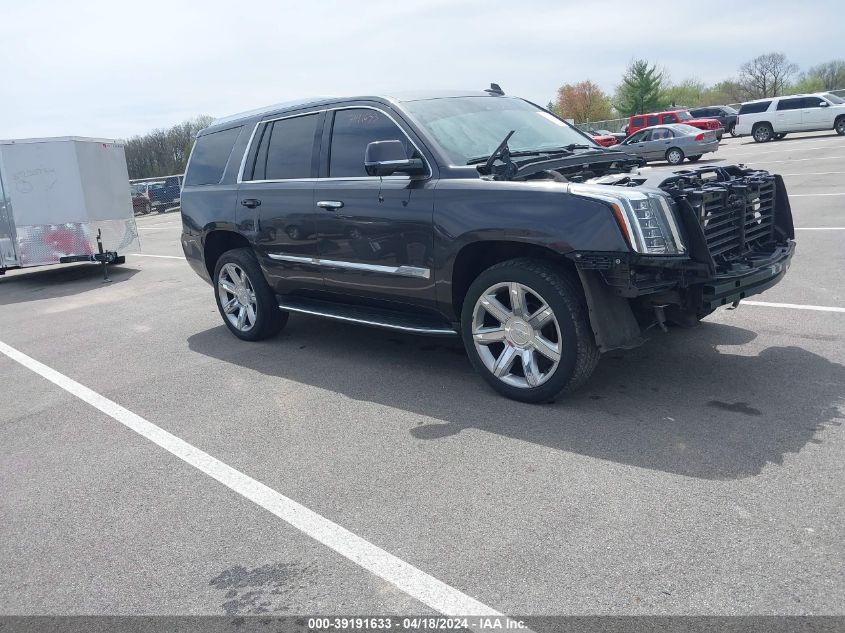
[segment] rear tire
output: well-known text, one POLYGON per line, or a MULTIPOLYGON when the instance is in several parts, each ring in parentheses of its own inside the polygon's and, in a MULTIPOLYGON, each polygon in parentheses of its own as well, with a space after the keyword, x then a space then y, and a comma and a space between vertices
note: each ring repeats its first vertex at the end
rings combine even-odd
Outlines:
POLYGON ((676 147, 672 147, 666 151, 665 157, 667 162, 672 165, 678 165, 682 163, 684 159, 684 154, 681 149, 676 147))
POLYGON ((784 138, 788 134, 786 133, 778 133, 773 136, 774 141, 775 140, 780 140, 784 138))
POLYGON ((523 402, 536 403, 551 402, 559 393, 573 391, 588 379, 598 363, 599 355, 588 320, 586 304, 581 288, 576 279, 565 271, 539 260, 519 258, 495 265, 481 273, 471 285, 464 300, 461 319, 461 334, 471 363, 492 388, 503 396, 523 402))
POLYGON ((690 162, 696 162, 702 158, 702 155, 694 155, 696 156, 691 156, 687 157, 687 160, 690 162))
POLYGON ((771 141, 774 135, 772 126, 768 123, 759 123, 754 125, 752 132, 752 137, 754 138, 755 142, 762 143, 771 141))
POLYGON ((213 279, 218 310, 225 324, 234 335, 242 340, 255 341, 266 339, 276 334, 287 322, 289 313, 280 310, 274 293, 266 281, 251 248, 240 248, 225 252, 216 263, 213 279))
POLYGON ((729 127, 728 132, 729 133, 731 137, 734 137, 739 136, 738 135, 735 129, 736 125, 734 124, 729 127))
POLYGON ((845 116, 841 116, 837 118, 834 124, 834 130, 840 135, 845 135, 845 116))

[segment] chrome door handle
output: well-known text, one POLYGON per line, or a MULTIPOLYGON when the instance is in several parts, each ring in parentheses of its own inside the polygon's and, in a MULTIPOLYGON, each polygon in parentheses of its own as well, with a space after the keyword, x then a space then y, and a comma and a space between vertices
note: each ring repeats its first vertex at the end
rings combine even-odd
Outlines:
POLYGON ((342 201, 324 200, 316 203, 317 207, 329 210, 337 210, 343 207, 344 203, 342 201))

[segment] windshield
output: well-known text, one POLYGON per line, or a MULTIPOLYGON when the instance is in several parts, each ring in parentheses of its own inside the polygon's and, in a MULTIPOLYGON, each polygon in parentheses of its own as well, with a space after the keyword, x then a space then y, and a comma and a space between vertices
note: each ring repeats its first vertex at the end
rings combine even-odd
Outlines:
POLYGON ((487 97, 456 97, 407 102, 402 105, 419 125, 427 131, 453 165, 465 165, 472 159, 491 155, 511 129, 515 132, 508 142, 510 151, 549 150, 573 144, 599 147, 575 129, 563 121, 529 103, 517 98, 487 97))
POLYGON ((845 103, 845 100, 844 100, 836 95, 829 93, 823 93, 823 97, 832 103, 837 105, 845 103))
POLYGON ((688 111, 677 111, 676 113, 679 119, 679 120, 683 121, 686 120, 690 120, 694 118, 688 111))

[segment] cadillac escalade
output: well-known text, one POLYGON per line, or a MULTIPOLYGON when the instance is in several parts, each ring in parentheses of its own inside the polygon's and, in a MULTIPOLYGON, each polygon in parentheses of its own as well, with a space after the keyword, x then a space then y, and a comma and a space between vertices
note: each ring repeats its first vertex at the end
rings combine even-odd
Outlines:
POLYGON ((523 99, 507 96, 495 83, 487 91, 316 99, 287 103, 215 121, 198 134, 186 172, 181 204, 183 250, 194 271, 211 283, 222 320, 234 336, 249 342, 270 337, 285 325, 291 312, 427 335, 460 336, 473 366, 494 389, 512 399, 544 403, 586 382, 603 351, 638 346, 646 329, 673 323, 690 327, 721 306, 732 305, 781 281, 795 251, 793 220, 783 179, 766 171, 742 166, 643 169, 640 160, 617 149, 605 148, 550 112, 523 99))

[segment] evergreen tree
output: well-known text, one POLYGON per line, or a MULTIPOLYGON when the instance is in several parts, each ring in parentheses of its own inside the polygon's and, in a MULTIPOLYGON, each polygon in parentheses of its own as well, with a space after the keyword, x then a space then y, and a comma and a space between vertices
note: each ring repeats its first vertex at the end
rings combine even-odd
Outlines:
POLYGON ((656 64, 649 65, 646 60, 638 59, 632 61, 626 70, 621 83, 617 88, 614 106, 623 116, 653 111, 661 109, 663 102, 662 96, 664 85, 663 73, 657 70, 656 64))

